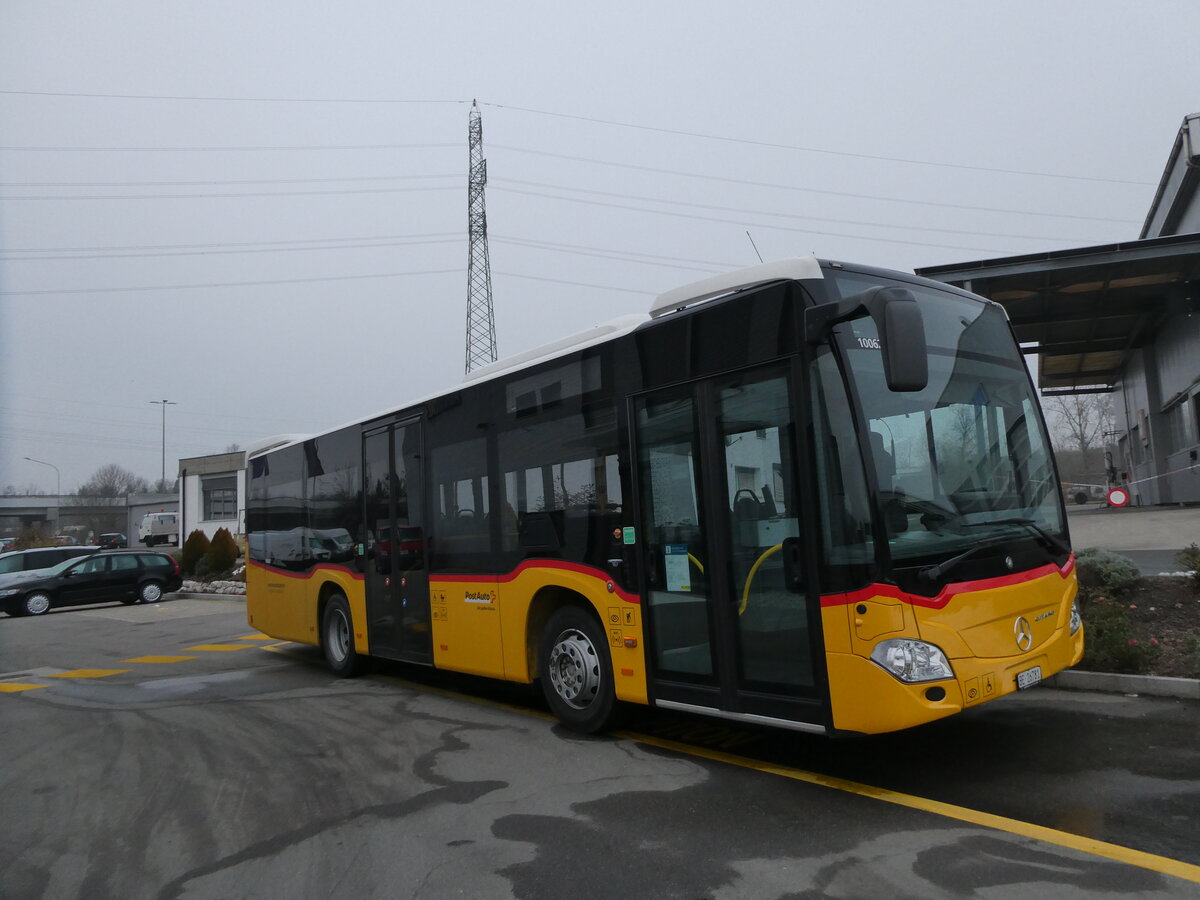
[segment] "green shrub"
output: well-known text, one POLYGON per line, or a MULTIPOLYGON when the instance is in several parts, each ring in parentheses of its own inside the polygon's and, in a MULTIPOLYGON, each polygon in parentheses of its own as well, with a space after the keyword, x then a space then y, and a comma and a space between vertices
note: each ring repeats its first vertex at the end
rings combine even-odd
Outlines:
POLYGON ((1200 590, 1200 547, 1195 542, 1176 554, 1175 561, 1181 568, 1192 572, 1189 581, 1193 587, 1200 590))
POLYGON ((1112 552, 1097 548, 1085 548, 1076 552, 1076 568, 1080 586, 1088 590, 1109 593, 1118 593, 1132 587, 1141 577, 1136 564, 1128 558, 1112 552))
POLYGON ((1090 671, 1129 674, 1145 674, 1150 670, 1160 651, 1160 646, 1155 638, 1143 641, 1136 639, 1128 613, 1124 606, 1102 597, 1082 600, 1082 612, 1085 629, 1085 652, 1079 668, 1090 671))
POLYGON ((204 558, 210 546, 210 542, 207 536, 203 531, 195 530, 187 538, 182 549, 180 560, 181 569, 185 575, 192 575, 196 573, 197 563, 204 558))
POLYGON ((1200 634, 1194 633, 1187 636, 1185 640, 1185 644, 1187 651, 1187 660, 1190 666, 1191 677, 1200 678, 1200 634))
POLYGON ((215 534, 205 554, 209 574, 216 575, 227 572, 233 567, 238 555, 238 547, 230 532, 225 528, 219 528, 215 534))

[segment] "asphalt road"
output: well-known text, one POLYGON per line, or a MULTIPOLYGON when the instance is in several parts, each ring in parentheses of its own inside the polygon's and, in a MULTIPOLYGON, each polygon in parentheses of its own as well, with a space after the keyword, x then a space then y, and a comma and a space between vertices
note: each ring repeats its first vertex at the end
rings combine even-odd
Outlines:
POLYGON ((1200 897, 1200 703, 1039 690, 913 732, 836 743, 803 735, 729 728, 709 720, 637 710, 618 734, 585 739, 558 728, 523 689, 387 665, 358 681, 334 680, 311 650, 260 639, 246 627, 241 600, 175 600, 148 606, 62 610, 36 619, 0 619, 0 797, 0 897, 681 897, 1200 897))

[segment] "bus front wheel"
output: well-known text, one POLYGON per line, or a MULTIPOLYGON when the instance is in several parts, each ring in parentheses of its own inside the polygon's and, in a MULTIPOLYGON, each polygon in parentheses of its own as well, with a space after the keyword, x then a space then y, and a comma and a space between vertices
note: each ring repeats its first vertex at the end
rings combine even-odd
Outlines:
POLYGON ((611 662, 605 633, 594 616, 578 606, 565 606, 556 611, 550 618, 543 633, 539 655, 539 675, 543 691, 551 710, 562 723, 572 730, 584 733, 593 733, 606 727, 612 719, 616 706, 611 662))
POLYGON ((324 611, 321 632, 322 648, 330 669, 340 677, 354 677, 362 673, 365 667, 365 658, 356 652, 354 645, 353 621, 346 598, 340 594, 334 594, 329 599, 324 611))

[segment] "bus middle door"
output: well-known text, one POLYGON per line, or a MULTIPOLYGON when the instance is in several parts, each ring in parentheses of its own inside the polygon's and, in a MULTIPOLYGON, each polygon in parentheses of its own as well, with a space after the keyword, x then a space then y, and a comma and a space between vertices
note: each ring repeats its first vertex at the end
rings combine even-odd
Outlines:
POLYGON ((654 654, 650 662, 655 703, 678 708, 717 709, 729 715, 818 723, 824 717, 814 671, 820 638, 802 564, 796 427, 788 369, 780 367, 722 376, 636 398, 634 409, 642 512, 641 535, 647 586, 644 608, 654 654))
POLYGON ((364 435, 364 489, 366 522, 370 545, 365 573, 369 634, 372 654, 413 662, 431 663, 430 601, 424 520, 425 501, 421 421, 416 419, 375 429, 364 435))

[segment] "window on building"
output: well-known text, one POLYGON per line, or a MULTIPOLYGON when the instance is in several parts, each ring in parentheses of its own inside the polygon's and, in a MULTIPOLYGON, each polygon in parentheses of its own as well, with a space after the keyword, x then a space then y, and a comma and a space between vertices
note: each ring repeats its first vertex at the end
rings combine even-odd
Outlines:
POLYGON ((203 507, 204 520, 223 520, 237 518, 237 493, 236 476, 230 475, 204 479, 202 483, 203 507))

